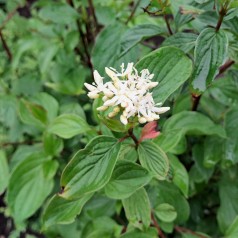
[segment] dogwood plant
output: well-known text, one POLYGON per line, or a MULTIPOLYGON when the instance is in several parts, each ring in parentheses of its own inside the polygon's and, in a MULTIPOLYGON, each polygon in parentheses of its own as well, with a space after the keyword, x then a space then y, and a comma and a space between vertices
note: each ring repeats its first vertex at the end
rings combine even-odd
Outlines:
POLYGON ((112 118, 120 114, 120 121, 126 126, 131 118, 137 117, 139 123, 145 123, 160 119, 159 115, 169 110, 171 107, 160 107, 162 103, 155 103, 153 98, 153 94, 151 90, 158 85, 158 82, 151 81, 155 75, 150 73, 148 69, 144 69, 140 72, 134 67, 134 63, 130 63, 129 62, 125 70, 125 65, 126 64, 122 63, 121 68, 121 72, 119 72, 115 69, 111 67, 110 68, 106 67, 105 70, 106 74, 110 77, 110 81, 104 83, 102 78, 96 69, 94 72, 94 80, 96 81, 91 84, 85 83, 85 87, 89 90, 88 96, 92 99, 102 97, 104 104, 96 109, 99 111, 105 111, 111 106, 113 110, 108 113, 108 117, 112 118))

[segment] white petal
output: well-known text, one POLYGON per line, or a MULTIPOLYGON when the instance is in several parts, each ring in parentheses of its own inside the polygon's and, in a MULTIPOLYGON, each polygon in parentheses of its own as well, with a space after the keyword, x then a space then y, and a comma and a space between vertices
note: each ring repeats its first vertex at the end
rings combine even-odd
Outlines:
POLYGON ((158 108, 154 108, 153 111, 159 114, 165 113, 166 111, 170 110, 170 107, 162 107, 158 108))
POLYGON ((106 96, 110 98, 111 97, 115 94, 108 89, 104 88, 103 91, 103 92, 105 95, 106 96))
POLYGON ((104 106, 113 106, 116 102, 118 99, 118 97, 116 96, 111 99, 106 101, 105 100, 104 106))
POLYGON ((96 87, 91 85, 92 84, 84 83, 84 86, 90 91, 95 91, 98 89, 96 87))
POLYGON ((101 77, 97 70, 94 70, 93 75, 94 75, 94 79, 97 84, 98 85, 103 84, 103 77, 101 77))
POLYGON ((110 78, 114 80, 116 77, 117 79, 116 73, 109 68, 107 67, 105 67, 105 71, 110 78))

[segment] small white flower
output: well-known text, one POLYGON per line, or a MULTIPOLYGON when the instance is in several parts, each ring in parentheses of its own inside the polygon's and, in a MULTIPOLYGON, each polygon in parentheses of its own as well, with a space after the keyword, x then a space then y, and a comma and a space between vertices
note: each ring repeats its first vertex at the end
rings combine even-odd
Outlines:
POLYGON ((113 107, 113 111, 111 111, 108 115, 109 118, 115 117, 120 112, 120 121, 125 125, 129 123, 129 118, 134 117, 138 118, 139 123, 144 123, 160 119, 159 115, 169 110, 169 107, 159 107, 163 104, 159 103, 155 104, 152 94, 150 90, 158 85, 158 82, 153 82, 151 81, 155 74, 150 74, 148 69, 144 69, 139 73, 135 68, 133 63, 128 63, 126 70, 125 68, 124 62, 121 66, 121 72, 117 72, 114 68, 110 67, 111 68, 106 67, 105 69, 106 73, 112 80, 103 84, 103 79, 95 69, 94 74, 94 79, 95 81, 92 85, 85 83, 85 87, 89 90, 88 96, 93 99, 98 98, 101 94, 104 104, 96 109, 100 111, 104 111, 108 109, 108 107, 113 107))

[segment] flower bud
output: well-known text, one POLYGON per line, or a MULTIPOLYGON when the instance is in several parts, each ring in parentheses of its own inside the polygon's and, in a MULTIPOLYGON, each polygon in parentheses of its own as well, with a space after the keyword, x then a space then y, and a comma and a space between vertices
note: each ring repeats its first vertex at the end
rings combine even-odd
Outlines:
POLYGON ((126 117, 122 115, 120 117, 120 121, 125 125, 129 124, 128 123, 128 121, 126 117))
POLYGON ((120 108, 118 106, 114 108, 113 111, 117 113, 120 112, 120 108))
POLYGON ((89 98, 94 99, 98 98, 99 96, 100 95, 94 92, 90 92, 87 94, 89 98))
POLYGON ((143 124, 147 122, 146 118, 143 117, 139 117, 138 119, 139 123, 143 124))
POLYGON ((108 107, 106 106, 101 106, 96 109, 99 111, 103 111, 107 110, 108 107))
POLYGON ((109 118, 112 118, 116 116, 118 114, 114 112, 110 112, 108 115, 109 118))

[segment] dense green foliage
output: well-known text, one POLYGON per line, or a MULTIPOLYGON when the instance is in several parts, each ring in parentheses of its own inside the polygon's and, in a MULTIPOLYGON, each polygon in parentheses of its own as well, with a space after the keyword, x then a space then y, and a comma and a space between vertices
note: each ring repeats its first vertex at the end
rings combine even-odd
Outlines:
POLYGON ((104 0, 0 0, 0 212, 0 236, 10 237, 117 238, 140 238, 171 237, 194 238, 216 237, 237 238, 238 234, 238 10, 237 0, 126 0, 122 1, 104 0), (171 108, 158 121, 159 136, 154 127, 130 123, 124 125, 117 119, 110 119, 95 109, 103 104, 100 98, 94 101, 88 98, 84 82, 93 83, 93 69, 105 77, 105 67, 120 68, 121 63, 134 62, 137 70, 147 69, 154 74, 153 80, 160 84, 152 90, 155 102, 171 108))

